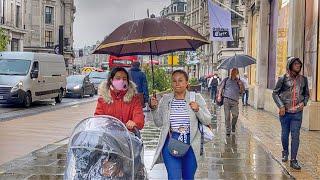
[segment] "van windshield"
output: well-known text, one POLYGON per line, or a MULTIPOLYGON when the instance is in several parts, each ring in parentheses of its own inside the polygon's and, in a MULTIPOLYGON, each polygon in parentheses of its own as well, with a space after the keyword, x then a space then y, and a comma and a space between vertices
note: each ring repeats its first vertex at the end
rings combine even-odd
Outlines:
POLYGON ((29 60, 11 59, 0 59, 0 75, 27 75, 30 67, 31 61, 29 60))

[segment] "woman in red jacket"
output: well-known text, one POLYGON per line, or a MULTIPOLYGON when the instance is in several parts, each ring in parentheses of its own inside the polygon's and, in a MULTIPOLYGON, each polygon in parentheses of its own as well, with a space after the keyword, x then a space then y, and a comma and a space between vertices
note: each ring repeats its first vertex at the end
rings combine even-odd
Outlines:
POLYGON ((109 75, 108 80, 100 84, 98 92, 99 92, 99 96, 97 106, 95 111, 95 115, 109 115, 117 118, 123 122, 130 131, 135 127, 142 129, 144 125, 144 116, 142 108, 139 97, 135 95, 137 92, 134 82, 129 81, 129 77, 128 73, 124 68, 120 67, 115 67, 109 75))

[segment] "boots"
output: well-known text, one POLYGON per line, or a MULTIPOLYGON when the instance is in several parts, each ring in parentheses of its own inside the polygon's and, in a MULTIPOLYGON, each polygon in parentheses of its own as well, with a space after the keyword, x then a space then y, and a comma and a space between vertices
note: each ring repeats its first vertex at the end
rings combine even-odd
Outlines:
POLYGON ((282 162, 287 162, 288 160, 288 153, 287 153, 283 151, 282 152, 282 162))
POLYGON ((301 168, 301 166, 299 165, 297 160, 291 160, 290 163, 290 167, 296 170, 300 170, 301 168))

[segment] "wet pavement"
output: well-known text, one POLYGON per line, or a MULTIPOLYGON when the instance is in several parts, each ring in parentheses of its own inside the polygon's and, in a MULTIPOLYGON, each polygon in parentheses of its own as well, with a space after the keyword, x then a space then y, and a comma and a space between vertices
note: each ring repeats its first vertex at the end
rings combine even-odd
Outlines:
POLYGON ((281 153, 282 149, 281 140, 281 128, 280 123, 277 116, 262 110, 256 110, 249 106, 245 106, 240 108, 240 114, 239 118, 242 125, 248 129, 264 148, 267 151, 274 156, 277 161, 293 176, 297 179, 320 179, 320 131, 310 131, 302 128, 300 132, 300 144, 297 158, 303 168, 299 171, 290 168, 289 162, 285 163, 281 162, 281 153))
POLYGON ((10 105, 0 104, 0 114, 1 114, 0 118, 0 122, 2 121, 6 121, 21 117, 24 117, 37 114, 44 112, 56 110, 64 108, 71 106, 87 103, 94 101, 96 101, 98 96, 91 97, 87 96, 86 95, 83 99, 75 98, 63 98, 62 103, 55 103, 54 100, 47 100, 39 101, 32 103, 32 106, 28 108, 20 107, 17 105, 10 105))
MULTIPOLYGON (((224 120, 221 120, 222 116, 219 108, 212 108, 216 115, 212 119, 215 129, 215 137, 213 141, 205 145, 205 154, 198 166, 198 170, 196 175, 196 179, 290 179, 290 175, 286 171, 273 157, 269 151, 266 151, 262 143, 253 136, 251 132, 243 126, 243 123, 238 123, 236 133, 228 137, 225 135, 224 120)), ((24 157, 16 159, 0 166, 0 179, 56 179, 62 179, 65 164, 66 156, 67 139, 56 143, 50 144, 43 148, 35 151, 24 157)), ((146 126, 142 132, 145 147, 144 158, 148 173, 150 179, 167 179, 166 170, 163 164, 156 165, 151 171, 150 169, 151 163, 153 158, 160 131, 155 127, 151 121, 147 121, 146 126)), ((150 120, 150 114, 146 113, 146 118, 150 120)))

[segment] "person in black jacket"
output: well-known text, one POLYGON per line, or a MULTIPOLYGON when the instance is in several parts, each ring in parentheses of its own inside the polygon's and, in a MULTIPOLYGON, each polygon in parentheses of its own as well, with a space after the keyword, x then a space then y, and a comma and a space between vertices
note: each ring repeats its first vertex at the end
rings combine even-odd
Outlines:
POLYGON ((283 148, 282 155, 282 161, 285 162, 289 159, 288 158, 289 135, 291 131, 291 157, 290 166, 295 169, 299 170, 301 167, 296 159, 299 146, 299 141, 300 131, 302 120, 303 109, 307 104, 309 98, 309 94, 308 81, 306 77, 300 74, 303 65, 300 59, 296 57, 289 57, 287 64, 287 73, 278 79, 277 83, 272 95, 275 102, 279 109, 279 115, 282 129, 282 133, 281 138, 283 148))

